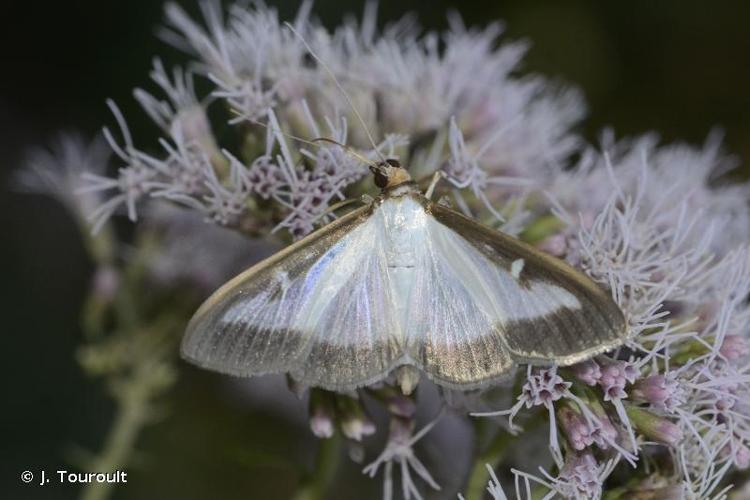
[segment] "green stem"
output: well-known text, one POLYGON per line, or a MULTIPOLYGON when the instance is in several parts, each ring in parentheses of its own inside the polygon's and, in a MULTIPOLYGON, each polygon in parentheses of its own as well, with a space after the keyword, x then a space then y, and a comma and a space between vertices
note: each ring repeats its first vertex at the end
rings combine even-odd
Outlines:
MULTIPOLYGON (((484 498, 489 479, 488 465, 495 469, 500 465, 510 445, 519 437, 503 430, 499 429, 487 448, 478 455, 475 461, 470 474, 467 485, 465 498, 468 500, 480 500, 484 498)), ((537 412, 524 424, 523 431, 524 435, 532 432, 547 421, 545 417, 546 413, 537 412)), ((481 433, 477 430, 477 440, 481 439, 481 433)), ((478 425, 474 427, 478 430, 478 425)))
POLYGON ((484 497, 490 476, 487 467, 489 464, 494 470, 500 463, 508 447, 514 439, 513 435, 501 429, 491 442, 487 449, 480 453, 476 459, 470 474, 466 490, 466 500, 480 500, 484 497))
MULTIPOLYGON (((118 398, 118 407, 117 414, 106 440, 104 448, 100 453, 89 465, 90 471, 103 472, 111 472, 122 469, 126 466, 138 435, 148 420, 148 406, 150 395, 148 388, 148 383, 137 378, 128 382, 128 386, 121 398, 118 398)), ((115 483, 88 483, 81 494, 81 500, 103 500, 108 498, 115 483)))
POLYGON ((340 461, 340 449, 341 439, 340 434, 336 433, 330 438, 320 440, 320 445, 316 462, 315 469, 307 480, 303 481, 293 497, 293 500, 322 500, 326 498, 326 493, 334 477, 340 461))

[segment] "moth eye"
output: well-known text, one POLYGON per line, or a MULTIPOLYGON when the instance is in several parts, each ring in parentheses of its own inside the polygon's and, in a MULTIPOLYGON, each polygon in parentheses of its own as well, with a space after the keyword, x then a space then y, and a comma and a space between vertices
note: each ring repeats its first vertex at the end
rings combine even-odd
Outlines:
POLYGON ((388 183, 388 176, 380 170, 373 170, 374 176, 374 182, 376 186, 382 189, 386 187, 388 183))
POLYGON ((402 167, 399 161, 395 159, 386 159, 385 162, 386 163, 392 167, 397 168, 402 168, 402 167))

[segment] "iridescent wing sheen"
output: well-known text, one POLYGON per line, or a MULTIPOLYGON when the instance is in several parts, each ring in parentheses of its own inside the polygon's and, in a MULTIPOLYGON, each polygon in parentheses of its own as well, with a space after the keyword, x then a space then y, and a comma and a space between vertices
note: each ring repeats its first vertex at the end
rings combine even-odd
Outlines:
POLYGON ((450 209, 431 202, 421 195, 415 194, 410 196, 426 212, 423 260, 417 271, 409 306, 413 316, 406 330, 407 348, 415 363, 440 385, 464 389, 486 385, 488 381, 502 377, 515 364, 522 363, 570 365, 620 345, 626 340, 626 323, 622 313, 609 295, 586 276, 565 263, 511 237, 487 227, 450 209))
POLYGON ((386 377, 400 348, 396 336, 398 329, 393 312, 382 245, 377 237, 372 205, 354 211, 249 269, 222 287, 203 304, 190 323, 182 344, 182 357, 200 366, 224 373, 240 376, 287 372, 304 383, 333 390, 345 390, 371 383, 386 377))
POLYGON ((621 344, 626 338, 625 318, 609 296, 581 272, 513 238, 486 227, 450 209, 434 204, 418 193, 384 197, 369 206, 356 210, 241 274, 210 297, 192 319, 182 345, 183 357, 203 367, 239 376, 286 372, 304 383, 333 390, 348 390, 384 379, 398 365, 414 365, 435 382, 446 387, 464 389, 479 388, 507 375, 517 363, 572 364, 621 344))

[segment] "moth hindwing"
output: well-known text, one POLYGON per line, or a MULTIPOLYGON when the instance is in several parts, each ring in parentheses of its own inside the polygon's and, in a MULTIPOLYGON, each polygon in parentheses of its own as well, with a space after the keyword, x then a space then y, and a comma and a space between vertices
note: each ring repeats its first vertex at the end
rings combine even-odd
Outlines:
POLYGON ((203 367, 239 376, 285 373, 306 384, 333 390, 348 390, 380 381, 398 366, 414 366, 443 387, 462 389, 480 388, 506 375, 517 363, 572 364, 622 344, 627 333, 624 317, 612 298, 581 272, 521 242, 427 199, 413 188, 387 190, 371 204, 354 211, 237 276, 207 300, 192 319, 182 345, 183 357, 203 367))

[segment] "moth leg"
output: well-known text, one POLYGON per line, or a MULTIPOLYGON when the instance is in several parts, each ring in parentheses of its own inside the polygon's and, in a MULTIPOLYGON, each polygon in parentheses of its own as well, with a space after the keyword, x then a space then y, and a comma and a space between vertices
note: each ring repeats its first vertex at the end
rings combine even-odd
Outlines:
POLYGON ((446 174, 441 170, 437 170, 433 175, 433 177, 426 191, 424 196, 429 199, 431 199, 433 193, 438 183, 446 174))

